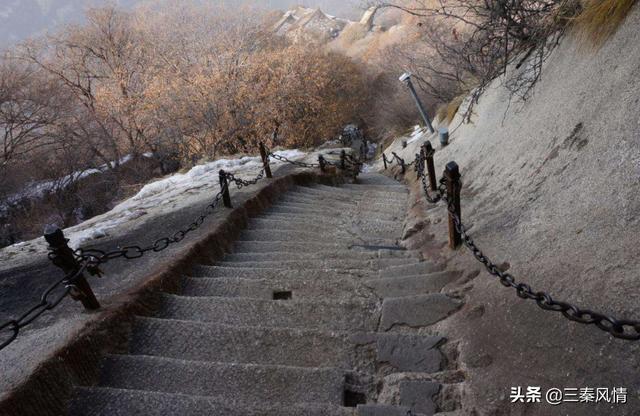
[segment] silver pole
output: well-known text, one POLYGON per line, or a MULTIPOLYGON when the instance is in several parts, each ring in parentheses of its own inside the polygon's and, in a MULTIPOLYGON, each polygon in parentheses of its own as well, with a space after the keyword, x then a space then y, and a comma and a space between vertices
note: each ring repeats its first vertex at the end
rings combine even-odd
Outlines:
POLYGON ((411 73, 405 73, 400 77, 400 81, 404 82, 408 87, 416 103, 420 113, 426 125, 432 134, 435 132, 430 120, 422 103, 412 83, 411 78, 411 73))

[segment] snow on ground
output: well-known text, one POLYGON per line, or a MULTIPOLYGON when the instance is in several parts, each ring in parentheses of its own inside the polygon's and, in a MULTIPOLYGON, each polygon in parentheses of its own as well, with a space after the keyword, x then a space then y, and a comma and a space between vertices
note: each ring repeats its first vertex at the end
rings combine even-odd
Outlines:
MULTIPOLYGON (((78 247, 94 239, 109 236, 109 230, 116 228, 123 224, 154 212, 163 213, 169 212, 191 204, 198 200, 210 198, 219 191, 218 173, 221 169, 234 174, 238 173, 240 177, 249 179, 256 176, 262 169, 262 162, 260 157, 252 157, 247 156, 236 159, 221 159, 208 163, 195 166, 186 173, 177 173, 165 178, 147 184, 134 196, 124 201, 105 214, 99 216, 97 222, 90 220, 73 228, 79 230, 71 234, 71 244, 78 247)), ((276 154, 292 159, 304 157, 306 153, 296 150, 275 151, 276 154)), ((271 164, 282 163, 273 160, 271 164)))
POLYGON ((426 128, 424 128, 418 125, 415 125, 413 131, 410 135, 408 141, 407 139, 407 144, 410 144, 418 140, 424 136, 427 132, 426 128))
MULTIPOLYGON (((235 174, 242 179, 251 179, 260 173, 262 169, 262 163, 260 157, 252 157, 246 156, 235 159, 221 159, 194 167, 185 173, 177 173, 147 184, 134 196, 120 203, 111 210, 65 230, 66 237, 70 239, 70 247, 79 247, 87 244, 94 240, 108 236, 143 222, 147 218, 152 218, 158 215, 165 214, 202 201, 213 198, 220 189, 218 175, 219 170, 223 169, 227 172, 235 174)), ((3 255, 11 256, 23 251, 33 251, 37 248, 42 250, 43 240, 38 239, 20 243, 7 247, 0 251, 3 255)), ((275 154, 294 160, 303 159, 307 154, 299 150, 274 151, 275 154)), ((271 159, 272 166, 284 163, 271 159)))

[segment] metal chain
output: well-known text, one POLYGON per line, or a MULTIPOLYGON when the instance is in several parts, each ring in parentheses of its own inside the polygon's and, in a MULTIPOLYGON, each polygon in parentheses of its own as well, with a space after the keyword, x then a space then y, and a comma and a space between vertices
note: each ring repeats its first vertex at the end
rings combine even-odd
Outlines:
POLYGON ((517 296, 523 299, 534 300, 539 307, 545 310, 559 312, 566 318, 572 321, 587 325, 594 325, 616 338, 628 340, 640 340, 640 321, 614 318, 588 309, 583 309, 564 301, 554 300, 550 294, 542 291, 536 291, 527 283, 518 283, 513 275, 503 271, 490 259, 480 249, 469 234, 467 229, 457 214, 453 203, 447 196, 446 178, 441 178, 436 197, 430 197, 426 181, 427 176, 424 172, 424 165, 426 157, 418 154, 415 161, 420 174, 426 200, 432 203, 436 203, 442 200, 447 204, 447 211, 451 215, 456 229, 460 235, 464 244, 478 261, 483 264, 487 271, 498 279, 503 286, 515 289, 517 296))
POLYGON ((284 156, 278 155, 272 152, 268 151, 268 156, 280 161, 289 163, 300 167, 309 168, 315 168, 320 167, 320 164, 307 163, 303 162, 295 161, 291 160, 284 156))
POLYGON ((148 252, 160 252, 166 249, 173 244, 180 242, 191 232, 197 230, 204 222, 206 218, 212 214, 222 198, 225 186, 215 196, 213 202, 208 205, 200 216, 188 226, 174 233, 173 235, 157 239, 154 243, 145 247, 138 245, 127 246, 110 251, 106 251, 97 249, 87 249, 79 248, 74 252, 80 261, 86 261, 93 267, 107 262, 114 259, 121 258, 129 260, 141 258, 148 252))
POLYGON ((236 178, 234 174, 230 173, 226 173, 226 176, 229 181, 235 183, 238 189, 240 189, 247 186, 254 185, 263 178, 265 174, 265 170, 263 168, 260 173, 253 179, 249 180, 245 180, 238 178, 236 178))
POLYGON ((89 263, 85 262, 78 270, 66 276, 53 284, 46 289, 41 296, 40 302, 33 306, 17 318, 8 321, 0 325, 0 351, 14 341, 18 336, 21 329, 38 319, 42 314, 55 308, 68 296, 74 294, 78 295, 80 292, 75 285, 75 281, 88 269, 89 263), (48 299, 56 289, 64 284, 64 290, 58 296, 48 299), (2 333, 6 333, 7 339, 1 341, 6 336, 2 333))

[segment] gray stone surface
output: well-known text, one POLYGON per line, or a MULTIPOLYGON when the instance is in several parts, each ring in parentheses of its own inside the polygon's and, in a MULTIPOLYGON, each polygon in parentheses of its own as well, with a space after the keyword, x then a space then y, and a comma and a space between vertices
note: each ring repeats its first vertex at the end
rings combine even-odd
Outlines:
POLYGON ((283 365, 302 367, 330 367, 349 368, 353 365, 352 360, 353 345, 347 333, 314 331, 302 329, 230 326, 217 324, 141 317, 137 319, 133 329, 129 352, 136 355, 146 355, 197 361, 258 364, 283 365))
POLYGON ((461 301, 452 298, 443 294, 428 294, 397 298, 388 298, 383 301, 382 312, 380 327, 383 330, 389 330, 395 325, 415 327, 427 326, 437 322, 445 318, 455 311, 462 305, 461 301))
POLYGON ((409 296, 417 294, 425 294, 438 292, 446 285, 460 278, 461 274, 457 272, 447 271, 430 273, 424 275, 400 277, 394 277, 382 279, 375 279, 364 282, 365 285, 373 289, 381 298, 394 297, 409 296))
POLYGON ((335 330, 373 331, 376 326, 378 313, 373 305, 359 302, 299 301, 274 301, 239 298, 193 297, 169 295, 163 295, 162 307, 156 316, 167 319, 191 320, 229 325, 274 327, 307 328, 335 330))
POLYGON ((443 265, 424 261, 426 262, 422 262, 404 265, 393 266, 380 270, 380 278, 387 278, 422 275, 441 271, 445 268, 443 265))
POLYGON ((272 278, 287 279, 322 279, 329 280, 339 278, 372 278, 376 273, 371 270, 360 269, 324 268, 317 268, 305 267, 302 263, 298 269, 288 268, 255 268, 233 267, 207 266, 202 266, 194 267, 192 273, 193 277, 232 277, 245 278, 268 279, 272 278))
POLYGON ((421 372, 432 373, 440 371, 442 364, 443 357, 441 352, 436 347, 445 340, 441 337, 435 336, 421 336, 398 334, 379 334, 376 343, 377 361, 383 363, 387 363, 397 371, 406 372, 421 372))
POLYGON ((374 296, 372 290, 360 285, 357 280, 352 278, 332 279, 328 282, 324 279, 284 279, 280 278, 266 279, 250 279, 230 277, 206 278, 185 278, 184 288, 182 294, 188 296, 196 296, 239 297, 272 300, 274 292, 291 291, 291 299, 296 300, 340 300, 344 301, 357 298, 368 298, 372 301, 374 296))
POLYGON ((400 382, 400 405, 409 407, 413 412, 423 414, 426 416, 432 416, 436 412, 437 408, 433 399, 440 389, 440 385, 436 382, 421 380, 406 380, 400 382))
POLYGON ((379 404, 368 404, 364 405, 359 405, 357 408, 357 416, 411 416, 412 414, 410 408, 405 406, 398 406, 379 404))
POLYGON ((218 397, 162 393, 136 390, 115 389, 107 388, 76 388, 69 416, 130 416, 134 415, 155 416, 324 416, 354 416, 354 410, 336 405, 301 403, 279 405, 272 403, 261 403, 257 404, 230 402, 218 397))
POLYGON ((106 357, 103 363, 100 382, 100 386, 123 389, 146 390, 202 396, 212 396, 223 397, 229 401, 241 401, 247 403, 294 403, 305 402, 341 405, 344 384, 345 370, 329 368, 310 368, 245 364, 226 364, 198 361, 190 361, 157 357, 126 355, 106 357))

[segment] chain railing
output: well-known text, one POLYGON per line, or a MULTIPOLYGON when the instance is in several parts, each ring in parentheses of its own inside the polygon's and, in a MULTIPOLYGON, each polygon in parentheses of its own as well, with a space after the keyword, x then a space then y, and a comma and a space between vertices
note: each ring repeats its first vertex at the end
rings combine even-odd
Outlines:
POLYGON ((309 163, 292 160, 286 157, 270 151, 260 142, 260 152, 264 168, 252 179, 242 179, 231 173, 220 170, 219 175, 220 190, 206 207, 203 213, 187 226, 170 235, 157 239, 153 243, 146 245, 130 245, 110 250, 79 248, 75 250, 70 248, 62 230, 56 228, 45 231, 45 238, 49 245, 48 257, 54 264, 65 272, 65 277, 59 280, 44 291, 39 302, 18 317, 0 324, 0 351, 16 340, 22 328, 32 323, 47 311, 54 309, 68 296, 83 303, 86 309, 91 310, 99 309, 100 305, 84 275, 85 272, 98 277, 102 276, 99 266, 112 260, 119 259, 133 260, 138 259, 151 252, 158 253, 182 241, 192 232, 200 228, 208 217, 213 214, 222 200, 226 207, 231 208, 230 183, 234 184, 238 189, 254 185, 265 177, 272 178, 269 162, 270 158, 304 168, 319 168, 324 172, 327 165, 335 166, 345 172, 356 175, 360 172, 362 163, 343 150, 339 161, 329 161, 319 154, 319 163, 309 163), (54 291, 64 288, 53 299, 54 291))
POLYGON ((616 338, 628 340, 640 340, 640 321, 616 318, 587 309, 583 309, 568 302, 556 300, 549 294, 543 291, 536 291, 527 283, 517 282, 514 276, 502 270, 488 257, 481 250, 470 235, 461 218, 460 197, 461 182, 458 165, 454 162, 448 163, 438 187, 433 166, 433 148, 427 141, 415 159, 416 173, 422 184, 425 198, 429 203, 437 203, 441 200, 445 202, 449 218, 449 246, 455 248, 463 244, 484 267, 493 276, 497 277, 503 286, 515 289, 517 296, 523 299, 535 301, 538 306, 544 310, 562 313, 564 317, 572 321, 587 325, 594 325, 616 338), (431 197, 430 190, 436 195, 431 197))

